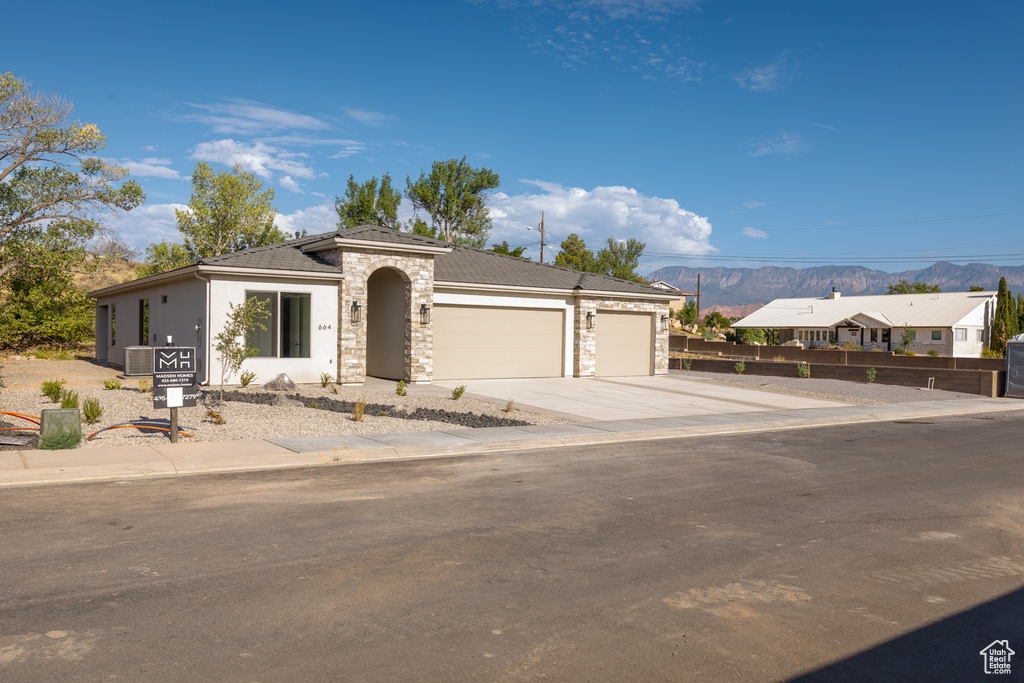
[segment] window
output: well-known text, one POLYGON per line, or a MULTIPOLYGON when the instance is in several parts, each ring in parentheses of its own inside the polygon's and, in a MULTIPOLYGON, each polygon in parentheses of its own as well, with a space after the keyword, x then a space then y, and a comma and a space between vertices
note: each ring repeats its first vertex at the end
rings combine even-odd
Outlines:
POLYGON ((262 322, 266 329, 255 328, 247 334, 246 343, 257 349, 257 357, 311 358, 310 340, 311 336, 311 297, 310 293, 270 292, 246 291, 246 300, 253 298, 266 303, 266 308, 271 315, 262 322))
POLYGON ((139 299, 139 346, 149 346, 149 298, 139 299))
POLYGON ((882 331, 882 337, 881 342, 887 344, 890 342, 890 338, 891 330, 885 327, 882 331))
POLYGON ((111 346, 116 346, 116 304, 111 303, 110 308, 111 313, 110 322, 110 342, 111 346))
POLYGON ((878 328, 870 328, 870 340, 873 344, 878 342, 878 328))
POLYGON ((954 328, 954 337, 955 341, 967 341, 967 328, 954 328))
POLYGON ((167 295, 161 295, 161 302, 162 304, 166 304, 167 302, 167 295))
POLYGON ((912 343, 916 341, 916 330, 909 330, 909 339, 912 343))
POLYGON ((932 341, 942 341, 942 330, 931 330, 931 337, 932 341))
POLYGON ((975 330, 976 336, 976 342, 980 342, 984 341, 983 333, 983 329, 977 329, 975 330))

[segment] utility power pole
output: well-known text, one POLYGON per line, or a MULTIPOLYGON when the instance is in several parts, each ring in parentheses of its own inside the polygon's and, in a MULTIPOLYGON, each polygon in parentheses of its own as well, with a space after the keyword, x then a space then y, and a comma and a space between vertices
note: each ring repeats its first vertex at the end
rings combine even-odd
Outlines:
POLYGON ((542 211, 540 226, 541 243, 540 248, 540 263, 543 264, 544 262, 544 242, 545 236, 544 229, 544 211, 542 211))
POLYGON ((698 272, 697 277, 697 285, 696 308, 697 320, 695 324, 700 325, 700 275, 698 272))

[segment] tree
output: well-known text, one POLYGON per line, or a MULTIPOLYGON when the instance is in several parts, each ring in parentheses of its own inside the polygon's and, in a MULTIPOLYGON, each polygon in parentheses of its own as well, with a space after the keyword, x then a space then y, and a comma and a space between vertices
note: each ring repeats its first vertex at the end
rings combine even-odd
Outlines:
POLYGON ((969 292, 979 292, 984 291, 984 287, 976 285, 974 285, 969 287, 969 292))
POLYGON ((263 185, 255 176, 236 164, 231 172, 216 172, 205 162, 198 162, 192 176, 193 192, 187 210, 175 210, 178 228, 183 237, 183 244, 165 242, 150 245, 146 251, 146 266, 139 275, 150 275, 190 264, 204 258, 285 241, 288 236, 276 228, 273 223, 276 211, 272 204, 274 197, 273 189, 262 190, 263 185))
POLYGON ((1011 310, 1010 306, 1011 298, 1005 277, 1000 279, 997 295, 996 311, 993 318, 991 344, 991 350, 1000 356, 1005 354, 1007 340, 1010 338, 1012 329, 1010 321, 1011 310))
POLYGON ((560 245, 560 251, 556 256, 554 261, 555 265, 583 272, 589 272, 594 264, 595 258, 593 254, 587 247, 584 240, 575 233, 571 233, 560 245))
POLYGON ((618 278, 646 284, 646 279, 636 272, 641 257, 646 244, 635 238, 630 238, 624 242, 610 237, 607 241, 607 246, 599 251, 596 257, 596 265, 593 271, 618 278))
POLYGON ((360 185, 355 182, 354 176, 350 175, 344 199, 336 197, 335 207, 339 217, 338 228, 349 228, 364 224, 380 226, 394 230, 398 230, 400 226, 397 213, 401 200, 401 193, 392 187, 392 180, 389 174, 385 172, 380 181, 375 176, 360 185))
POLYGON ((924 282, 917 282, 909 283, 906 279, 902 279, 897 283, 891 283, 887 285, 887 290, 886 294, 901 294, 924 293, 940 293, 941 289, 939 285, 934 285, 924 282))
POLYGON ((530 260, 529 258, 523 256, 526 250, 526 246, 517 247, 513 248, 508 245, 507 241, 504 241, 500 244, 492 244, 491 248, 488 251, 495 253, 521 258, 525 258, 526 260, 530 260))
POLYGON ((1018 291, 1017 300, 1017 334, 1024 333, 1024 294, 1018 291))
POLYGON ((690 325, 697 323, 697 303, 695 298, 690 298, 682 308, 678 312, 679 320, 684 324, 690 325))
POLYGON ((434 161, 429 175, 422 172, 418 180, 414 182, 408 176, 406 195, 416 210, 423 210, 431 217, 431 227, 436 230, 439 238, 449 242, 478 247, 484 247, 491 226, 491 222, 486 204, 486 191, 498 187, 500 181, 498 175, 486 168, 475 169, 469 166, 464 157, 460 160, 434 161))
POLYGON ((718 311, 712 311, 705 315, 703 322, 704 326, 708 328, 713 328, 724 329, 729 328, 731 324, 730 320, 718 311))
POLYGON ((31 92, 30 84, 10 73, 0 73, 0 303, 3 309, 0 324, 0 344, 19 347, 44 342, 71 343, 87 339, 91 331, 91 304, 72 282, 72 272, 83 269, 87 241, 113 231, 102 222, 103 217, 132 209, 146 201, 139 183, 128 179, 128 170, 91 156, 105 147, 105 137, 93 123, 67 123, 74 106, 56 95, 31 92))
POLYGON ((239 372, 244 361, 258 353, 258 349, 248 345, 246 340, 249 332, 255 329, 267 330, 262 321, 271 316, 266 303, 253 296, 237 307, 233 302, 229 302, 229 311, 226 324, 222 331, 214 336, 214 349, 217 353, 221 364, 221 377, 219 405, 223 404, 224 386, 228 377, 239 372))

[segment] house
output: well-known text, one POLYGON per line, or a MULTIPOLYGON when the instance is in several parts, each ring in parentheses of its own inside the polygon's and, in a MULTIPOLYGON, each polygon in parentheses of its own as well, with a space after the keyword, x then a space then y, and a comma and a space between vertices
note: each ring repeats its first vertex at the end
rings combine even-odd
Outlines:
POLYGON ((797 340, 807 347, 821 347, 833 344, 857 344, 868 350, 878 349, 890 351, 899 346, 904 329, 908 330, 911 342, 907 348, 917 354, 927 353, 933 349, 943 356, 979 357, 988 343, 996 304, 996 292, 955 292, 842 297, 841 293, 833 291, 827 297, 811 298, 777 299, 750 315, 733 324, 733 328, 763 328, 779 330, 779 343, 797 340))
POLYGON ((96 300, 97 359, 122 368, 127 347, 163 345, 169 335, 176 345, 196 346, 201 383, 219 382, 221 368, 210 341, 223 329, 230 307, 253 297, 266 301, 271 314, 264 331, 256 330, 247 339, 259 352, 244 365, 263 382, 283 371, 297 382, 318 382, 323 372, 343 384, 360 384, 368 376, 415 382, 449 379, 536 377, 578 377, 665 374, 668 368, 668 305, 677 295, 643 284, 546 265, 383 228, 365 225, 209 258, 183 268, 90 292, 96 300))
POLYGON ((686 296, 694 297, 698 295, 693 292, 688 292, 680 289, 664 281, 658 280, 659 281, 649 282, 650 286, 669 292, 675 295, 677 299, 669 303, 670 311, 673 314, 686 307, 686 296))

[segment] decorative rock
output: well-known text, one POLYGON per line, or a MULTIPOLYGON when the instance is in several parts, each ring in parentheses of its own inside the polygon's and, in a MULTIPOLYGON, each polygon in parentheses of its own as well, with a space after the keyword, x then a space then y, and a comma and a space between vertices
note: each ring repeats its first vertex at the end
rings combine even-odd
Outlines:
POLYGON ((296 389, 295 383, 284 373, 281 373, 266 383, 264 384, 264 388, 274 391, 292 391, 296 389))
POLYGON ((804 348, 803 343, 798 340, 791 340, 782 344, 781 346, 792 347, 798 347, 802 349, 804 348))

